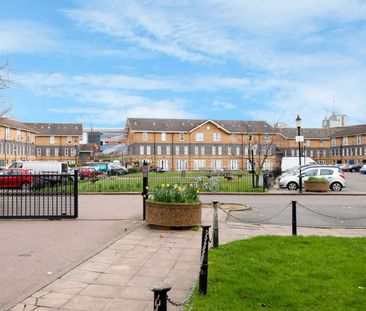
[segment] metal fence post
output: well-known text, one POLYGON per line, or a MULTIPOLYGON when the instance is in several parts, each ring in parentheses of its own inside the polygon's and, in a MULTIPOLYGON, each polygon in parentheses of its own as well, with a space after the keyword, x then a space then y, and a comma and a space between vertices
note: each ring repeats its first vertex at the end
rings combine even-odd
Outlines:
POLYGON ((297 235, 297 223, 296 206, 297 202, 296 201, 292 201, 292 235, 295 236, 297 235))
POLYGON ((210 225, 202 225, 202 234, 201 253, 201 255, 203 250, 204 252, 204 256, 203 261, 200 272, 199 279, 199 293, 201 293, 205 295, 207 294, 207 290, 208 272, 208 238, 210 225), (206 244, 205 242, 206 239, 206 244))
POLYGON ((75 218, 78 218, 78 170, 74 170, 74 202, 75 218))
POLYGON ((218 206, 219 201, 216 200, 211 202, 213 202, 214 213, 213 214, 213 248, 217 248, 219 245, 219 234, 218 217, 218 206))
POLYGON ((143 176, 143 187, 142 191, 143 201, 143 220, 146 220, 146 202, 148 194, 148 165, 145 161, 142 168, 143 176))
POLYGON ((154 299, 153 310, 156 311, 167 311, 167 293, 171 288, 171 286, 163 282, 156 282, 151 288, 151 289, 154 293, 154 299))

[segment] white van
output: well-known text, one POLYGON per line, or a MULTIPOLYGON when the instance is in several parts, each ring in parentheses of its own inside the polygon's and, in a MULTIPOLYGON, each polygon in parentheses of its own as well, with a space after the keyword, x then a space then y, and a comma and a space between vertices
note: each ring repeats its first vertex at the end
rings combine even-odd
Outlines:
POLYGON ((59 174, 68 172, 68 167, 67 163, 56 162, 38 161, 16 161, 11 164, 10 168, 17 168, 30 169, 35 173, 41 174, 50 173, 59 174))
MULTIPOLYGON (((284 157, 282 158, 281 167, 281 171, 284 172, 285 172, 293 168, 299 167, 299 157, 284 157)), ((301 157, 301 163, 302 165, 309 164, 317 164, 312 158, 308 157, 301 157)))

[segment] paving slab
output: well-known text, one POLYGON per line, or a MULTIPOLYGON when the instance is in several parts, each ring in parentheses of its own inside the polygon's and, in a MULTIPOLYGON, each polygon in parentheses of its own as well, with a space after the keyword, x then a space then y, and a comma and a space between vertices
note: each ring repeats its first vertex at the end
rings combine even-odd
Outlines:
MULTIPOLYGON (((152 229, 144 224, 136 229, 72 270, 12 308, 11 311, 23 310, 59 310, 63 311, 78 310, 108 311, 112 310, 143 311, 153 309, 153 294, 150 287, 158 281, 164 281, 172 286, 169 296, 177 301, 181 301, 185 298, 192 286, 198 270, 201 241, 201 232, 190 230, 165 231, 152 229)), ((219 210, 220 244, 261 235, 291 235, 291 226, 267 225, 253 225, 242 223, 228 223, 223 212, 219 210)), ((298 227, 298 235, 326 235, 354 237, 359 236, 366 236, 366 229, 327 229, 298 227)), ((203 209, 203 223, 212 223, 212 209, 203 209)), ((182 307, 175 307, 169 304, 168 311, 185 309, 182 307)))

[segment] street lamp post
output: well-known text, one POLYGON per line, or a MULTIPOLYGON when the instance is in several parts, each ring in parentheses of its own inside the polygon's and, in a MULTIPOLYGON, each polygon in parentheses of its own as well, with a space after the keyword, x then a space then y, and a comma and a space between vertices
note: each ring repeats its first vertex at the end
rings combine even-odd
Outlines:
POLYGON ((301 162, 301 145, 300 132, 302 121, 298 114, 296 120, 296 124, 298 137, 298 143, 299 161, 299 193, 302 193, 302 179, 301 162))
POLYGON ((304 166, 306 163, 306 147, 307 145, 305 141, 303 144, 303 148, 304 162, 304 166))

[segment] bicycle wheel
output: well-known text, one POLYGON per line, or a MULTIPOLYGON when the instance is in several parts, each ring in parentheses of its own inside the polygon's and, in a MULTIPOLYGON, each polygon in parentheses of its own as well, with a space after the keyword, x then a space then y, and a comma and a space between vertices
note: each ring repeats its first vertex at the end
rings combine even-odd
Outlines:
POLYGON ((218 180, 214 179, 210 179, 207 183, 207 184, 206 188, 211 192, 216 192, 220 190, 220 182, 218 180))

